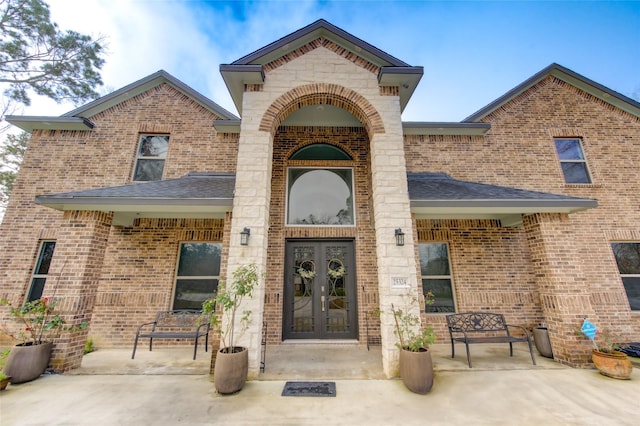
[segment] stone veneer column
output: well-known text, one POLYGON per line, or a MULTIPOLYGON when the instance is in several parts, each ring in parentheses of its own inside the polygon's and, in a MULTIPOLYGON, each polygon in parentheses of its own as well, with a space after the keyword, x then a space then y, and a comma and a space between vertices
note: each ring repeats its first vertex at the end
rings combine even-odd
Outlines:
MULTIPOLYGON (((67 325, 78 325, 84 322, 90 323, 92 314, 105 252, 113 216, 112 214, 95 211, 66 211, 57 235, 55 251, 51 267, 54 272, 47 280, 42 297, 52 297, 57 303, 57 309, 66 321, 67 325)), ((88 329, 80 331, 63 333, 55 342, 50 365, 58 373, 80 367, 88 329)))
POLYGON ((551 214, 539 213, 523 217, 524 226, 531 254, 531 258, 545 321, 548 328, 555 360, 563 364, 574 366, 587 365, 590 361, 591 347, 583 336, 579 336, 579 329, 585 316, 597 323, 586 282, 576 261, 578 257, 573 249, 574 245, 570 230, 570 222, 567 214, 551 214))
MULTIPOLYGON (((238 151, 234 197, 226 278, 241 265, 255 263, 261 273, 266 271, 267 257, 270 187, 272 164, 272 138, 270 133, 258 130, 259 120, 242 119, 238 151), (246 227, 250 229, 250 238, 247 246, 240 245, 240 232, 246 227)), ((264 311, 264 280, 261 280, 259 287, 255 290, 252 299, 244 301, 241 310, 252 310, 252 320, 246 333, 237 340, 237 345, 249 347, 249 380, 259 375, 262 326, 264 311)), ((245 117, 261 117, 260 111, 252 110, 250 103, 253 93, 246 92, 243 107, 245 117)))
POLYGON ((393 117, 385 116, 388 120, 385 134, 375 134, 371 141, 371 165, 374 221, 375 225, 381 322, 382 355, 383 369, 387 377, 394 377, 398 375, 399 349, 395 346, 398 340, 394 333, 395 323, 392 312, 392 305, 413 311, 416 315, 420 315, 418 283, 413 236, 413 229, 407 185, 406 166, 399 108, 393 117), (405 235, 405 246, 397 246, 394 233, 396 228, 401 228, 405 235))

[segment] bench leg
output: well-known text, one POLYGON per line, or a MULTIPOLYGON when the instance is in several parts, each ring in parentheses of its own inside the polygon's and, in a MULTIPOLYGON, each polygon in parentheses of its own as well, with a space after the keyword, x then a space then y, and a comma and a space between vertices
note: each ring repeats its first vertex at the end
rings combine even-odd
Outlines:
POLYGON ((469 344, 465 342, 467 356, 469 368, 472 368, 471 360, 470 359, 470 355, 469 344))
POLYGON ((452 338, 451 340, 451 344, 452 358, 456 357, 455 356, 454 340, 452 338))
POLYGON ((533 364, 534 365, 536 365, 536 361, 535 360, 533 351, 532 346, 531 340, 529 337, 527 340, 528 342, 530 353, 533 364))
POLYGON ((198 336, 196 335, 194 342, 194 351, 193 360, 196 360, 197 351, 198 343, 198 336))
POLYGON ((149 343, 149 351, 152 351, 152 347, 153 337, 151 337, 149 343))
POLYGON ((135 341, 134 340, 134 345, 132 354, 131 359, 134 359, 138 342, 138 338, 139 338, 138 334, 136 334, 135 341))
POLYGON ((510 356, 513 357, 513 346, 512 342, 509 342, 510 348, 510 356))
POLYGON ((206 334, 205 339, 205 352, 208 352, 208 334, 206 334))

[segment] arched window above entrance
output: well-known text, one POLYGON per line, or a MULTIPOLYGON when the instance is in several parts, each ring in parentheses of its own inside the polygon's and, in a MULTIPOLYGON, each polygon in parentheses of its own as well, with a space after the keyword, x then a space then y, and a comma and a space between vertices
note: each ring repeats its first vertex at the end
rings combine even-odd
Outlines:
POLYGON ((288 182, 287 211, 287 225, 351 226, 355 224, 353 192, 353 170, 349 168, 331 168, 327 169, 311 168, 289 168, 287 178, 288 182))
POLYGON ((319 143, 305 146, 301 148, 291 155, 290 160, 350 160, 352 159, 346 152, 339 148, 329 144, 319 143))

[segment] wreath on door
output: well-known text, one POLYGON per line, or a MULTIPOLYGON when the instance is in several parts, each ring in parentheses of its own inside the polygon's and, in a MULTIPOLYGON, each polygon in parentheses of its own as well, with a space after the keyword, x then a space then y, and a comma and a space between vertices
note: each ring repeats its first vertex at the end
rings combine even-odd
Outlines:
POLYGON ((299 268, 298 266, 297 272, 302 278, 311 280, 311 279, 315 278, 316 274, 315 269, 315 264, 313 261, 309 260, 305 260, 301 262, 299 268))
POLYGON ((331 278, 336 279, 343 277, 346 273, 346 269, 343 263, 340 259, 335 258, 328 261, 327 273, 331 278))

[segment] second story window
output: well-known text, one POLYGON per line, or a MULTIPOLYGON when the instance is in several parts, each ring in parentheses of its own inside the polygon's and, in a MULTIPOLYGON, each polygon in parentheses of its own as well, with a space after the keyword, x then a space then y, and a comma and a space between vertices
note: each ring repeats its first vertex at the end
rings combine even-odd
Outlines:
POLYGON ((152 135, 147 134, 141 135, 137 153, 137 159, 133 179, 135 181, 154 181, 161 180, 169 141, 169 135, 152 135))
POLYGON ((587 184, 591 183, 587 165, 580 140, 576 138, 563 138, 561 139, 555 139, 556 150, 558 155, 566 183, 569 184, 587 184))

